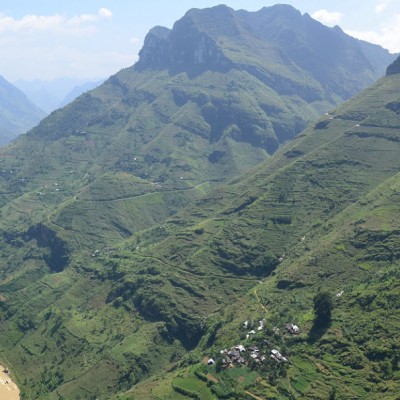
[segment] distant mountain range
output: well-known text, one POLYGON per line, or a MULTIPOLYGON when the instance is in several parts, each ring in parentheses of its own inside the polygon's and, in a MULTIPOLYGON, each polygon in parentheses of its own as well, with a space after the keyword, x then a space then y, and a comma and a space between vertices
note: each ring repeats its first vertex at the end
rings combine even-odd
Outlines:
POLYGON ((41 81, 19 81, 14 85, 4 79, 0 75, 0 146, 8 143, 19 135, 25 133, 40 122, 46 115, 55 109, 65 106, 83 93, 92 89, 100 85, 103 81, 93 82, 84 82, 84 83, 69 79, 61 79, 49 82, 41 81))
POLYGON ((67 105, 81 95, 86 92, 92 90, 97 87, 101 85, 104 81, 105 79, 101 80, 95 81, 88 81, 77 85, 73 87, 71 91, 66 95, 58 105, 59 106, 55 108, 61 108, 67 105))
POLYGON ((328 28, 291 7, 278 5, 255 12, 235 11, 225 6, 191 10, 170 29, 157 26, 148 33, 138 62, 47 117, 0 152, 0 355, 11 364, 24 398, 182 399, 311 398, 392 398, 399 392, 398 325, 399 195, 399 131, 400 77, 397 58, 382 48, 350 37, 339 28, 328 28), (317 325, 313 300, 318 292, 326 293, 333 309, 327 325, 317 325), (224 353, 242 343, 249 353, 232 368, 224 368, 224 353), (297 323, 301 333, 293 337, 284 326, 297 323), (271 359, 278 350, 290 361, 271 359), (359 93, 383 75, 389 63, 388 75, 359 93), (260 351, 267 361, 262 366, 260 351))
POLYGON ((45 115, 45 113, 30 101, 28 99, 24 93, 0 76, 0 145, 8 143, 20 134, 24 133, 38 123, 45 115))
POLYGON ((86 91, 93 89, 101 84, 102 81, 91 82, 70 78, 60 78, 49 81, 37 80, 29 81, 20 79, 14 83, 17 87, 27 95, 29 99, 39 106, 43 110, 48 114, 56 109, 64 106, 86 91))

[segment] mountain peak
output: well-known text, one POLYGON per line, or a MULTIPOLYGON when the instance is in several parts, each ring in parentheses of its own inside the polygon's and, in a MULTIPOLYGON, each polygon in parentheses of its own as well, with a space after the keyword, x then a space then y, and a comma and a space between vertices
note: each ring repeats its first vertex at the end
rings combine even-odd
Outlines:
POLYGON ((273 12, 277 14, 283 14, 286 16, 295 16, 297 17, 302 15, 300 11, 291 5, 287 4, 276 4, 269 7, 264 7, 258 12, 265 12, 263 11, 269 12, 273 12))
POLYGON ((389 65, 386 71, 386 75, 391 75, 400 73, 400 55, 393 63, 389 65))
POLYGON ((226 70, 231 65, 212 36, 218 36, 221 24, 230 36, 235 29, 233 20, 235 11, 226 6, 219 6, 203 10, 197 9, 191 9, 179 20, 175 23, 172 30, 161 27, 151 29, 145 39, 144 45, 139 54, 139 60, 135 66, 136 70, 150 69, 157 70, 168 69, 175 73, 184 71, 193 74, 197 74, 205 69, 214 70, 226 70))
POLYGON ((193 8, 187 11, 184 17, 183 18, 187 17, 198 16, 208 16, 212 15, 214 17, 225 18, 230 15, 234 14, 236 12, 231 8, 226 5, 222 4, 216 6, 205 8, 199 9, 201 8, 193 8))
POLYGON ((167 59, 168 45, 168 38, 171 31, 170 29, 160 26, 156 26, 149 31, 145 38, 143 46, 139 53, 139 60, 136 65, 137 69, 141 69, 148 68, 156 69, 163 68, 165 64, 167 59), (159 68, 154 68, 157 66, 159 68))

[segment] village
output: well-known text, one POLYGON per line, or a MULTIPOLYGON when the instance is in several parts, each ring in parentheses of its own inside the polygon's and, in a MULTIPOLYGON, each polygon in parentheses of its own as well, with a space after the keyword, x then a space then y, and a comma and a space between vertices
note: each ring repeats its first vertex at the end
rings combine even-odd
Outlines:
MULTIPOLYGON (((246 366, 250 364, 254 366, 265 364, 267 359, 271 359, 277 363, 285 363, 289 362, 288 357, 282 354, 279 350, 275 348, 271 341, 265 338, 265 326, 266 320, 264 319, 258 321, 258 325, 256 329, 248 330, 250 324, 248 320, 243 323, 242 330, 248 331, 245 336, 245 341, 250 343, 246 348, 243 344, 238 344, 228 348, 221 349, 216 359, 218 360, 219 365, 223 368, 246 366), (257 346, 252 339, 257 337, 257 346)), ((288 323, 285 327, 285 334, 290 335, 298 335, 300 332, 300 328, 296 325, 292 323, 288 323)), ((273 334, 276 336, 280 336, 282 331, 277 327, 273 327, 273 334)), ((209 358, 207 364, 210 366, 214 365, 216 362, 213 358, 209 358)))

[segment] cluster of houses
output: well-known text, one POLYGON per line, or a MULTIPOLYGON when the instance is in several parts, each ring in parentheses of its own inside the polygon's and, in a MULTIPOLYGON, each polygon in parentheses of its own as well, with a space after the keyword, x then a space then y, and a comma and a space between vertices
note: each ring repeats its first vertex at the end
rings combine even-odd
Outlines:
POLYGON ((255 346, 250 347, 248 352, 243 345, 239 344, 229 349, 224 349, 219 352, 222 356, 222 363, 224 367, 246 365, 250 358, 254 360, 257 364, 265 361, 265 355, 261 354, 260 350, 255 346))
POLYGON ((116 248, 113 248, 105 247, 101 249, 95 249, 92 253, 92 257, 96 257, 101 255, 105 253, 111 254, 112 253, 116 251, 116 248))
POLYGON ((272 349, 271 352, 270 357, 276 361, 279 362, 288 362, 288 359, 281 354, 278 350, 274 349, 272 349))
MULTIPOLYGON (((257 346, 252 346, 247 349, 243 345, 239 344, 228 349, 224 349, 220 351, 222 358, 222 363, 224 367, 228 367, 246 365, 251 360, 257 364, 261 364, 266 361, 267 355, 260 350, 257 346)), ((278 362, 288 362, 288 359, 281 354, 277 349, 271 349, 269 357, 278 362)), ((211 357, 208 361, 208 365, 214 365, 214 361, 211 357)))
MULTIPOLYGON (((39 188, 41 189, 35 193, 40 197, 46 195, 45 189, 48 189, 48 187, 47 185, 43 185, 39 188)), ((54 190, 57 192, 61 191, 59 183, 55 182, 54 185, 54 190)), ((24 179, 25 178, 21 178, 23 179, 20 179, 23 183, 24 179)))
MULTIPOLYGON (((256 345, 249 346, 247 350, 241 343, 228 349, 226 348, 219 351, 222 358, 222 365, 225 367, 247 365, 250 360, 257 364, 261 364, 265 362, 268 357, 279 363, 284 362, 288 362, 288 358, 283 355, 276 349, 272 348, 269 353, 261 350, 256 345)), ((265 319, 258 321, 257 330, 253 329, 247 332, 246 339, 255 334, 264 330, 266 321, 265 319)), ((300 333, 300 329, 297 325, 290 323, 285 326, 287 333, 292 335, 296 335, 300 333)), ((251 326, 248 320, 243 323, 243 329, 248 330, 251 326)), ((265 339, 264 342, 269 348, 273 347, 270 342, 265 339)), ((279 329, 280 328, 274 327, 274 333, 278 335, 280 334, 279 329)), ((208 361, 208 365, 214 365, 214 361, 211 357, 208 361)))
MULTIPOLYGON (((257 330, 258 332, 263 330, 265 325, 266 320, 264 319, 259 321, 258 320, 258 325, 257 330)), ((251 336, 249 335, 254 335, 256 332, 256 330, 252 329, 246 335, 246 339, 247 339, 251 336)), ((249 326, 249 321, 245 321, 243 324, 243 329, 247 330, 249 326)))
MULTIPOLYGON (((290 323, 285 326, 287 332, 293 335, 296 335, 300 333, 300 329, 297 325, 290 323)), ((258 325, 257 329, 258 332, 263 330, 265 326, 266 320, 264 319, 258 321, 258 325)), ((257 332, 256 331, 255 329, 251 329, 246 335, 246 339, 247 339, 251 336, 249 335, 253 335, 257 332)), ((246 320, 243 324, 243 329, 247 330, 249 327, 249 321, 246 320)), ((280 329, 277 327, 273 327, 273 332, 278 335, 280 334, 280 329)))

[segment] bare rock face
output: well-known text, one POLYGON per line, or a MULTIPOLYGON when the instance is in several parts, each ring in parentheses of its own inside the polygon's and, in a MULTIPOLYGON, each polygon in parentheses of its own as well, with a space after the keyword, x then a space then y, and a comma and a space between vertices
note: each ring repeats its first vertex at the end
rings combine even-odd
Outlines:
POLYGON ((389 65, 386 71, 386 75, 391 75, 395 74, 400 73, 400 55, 393 63, 389 65))
POLYGON ((142 48, 139 53, 139 60, 135 67, 139 70, 142 70, 146 68, 155 69, 161 69, 165 67, 168 54, 168 50, 169 46, 168 39, 171 30, 164 27, 158 26, 151 29, 147 35, 145 39, 144 44, 142 48))
POLYGON ((207 71, 226 73, 232 69, 248 72, 281 95, 297 95, 307 102, 321 101, 326 95, 333 101, 338 98, 347 99, 385 73, 386 66, 396 57, 381 47, 357 40, 345 34, 339 27, 329 28, 312 19, 308 14, 302 15, 299 11, 288 5, 278 5, 264 8, 257 12, 237 11, 223 5, 211 8, 190 10, 169 29, 158 26, 149 31, 139 55, 139 60, 134 67, 136 71, 152 70, 156 71, 167 70, 171 74, 185 72, 190 79, 207 71))
POLYGON ((205 69, 222 71, 229 69, 231 63, 224 55, 222 50, 213 38, 198 28, 191 18, 187 16, 176 23, 173 30, 161 27, 156 27, 149 31, 145 39, 143 47, 139 54, 139 60, 134 68, 139 71, 146 69, 158 70, 167 69, 174 73, 185 71, 193 75, 203 72, 205 69))

